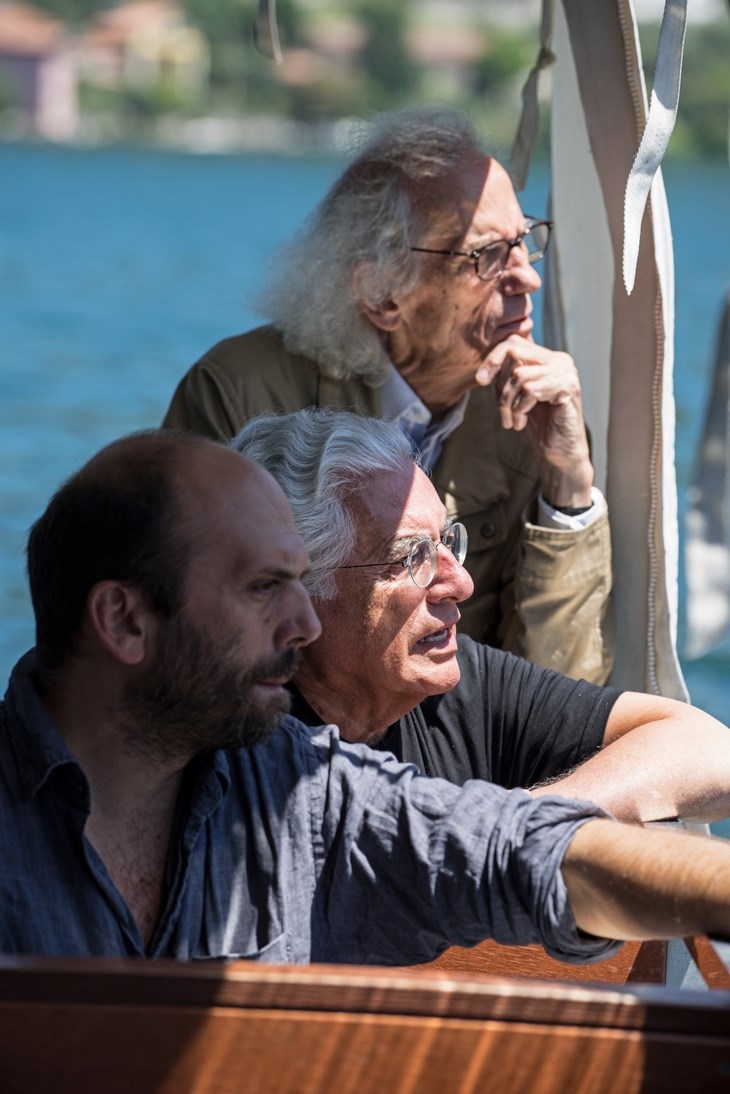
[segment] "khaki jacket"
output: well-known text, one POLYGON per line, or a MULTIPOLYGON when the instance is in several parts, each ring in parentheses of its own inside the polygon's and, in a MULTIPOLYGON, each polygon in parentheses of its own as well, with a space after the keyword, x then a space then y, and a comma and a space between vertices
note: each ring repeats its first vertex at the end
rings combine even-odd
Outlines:
MULTIPOLYGON (((541 528, 531 522, 539 487, 535 461, 523 434, 501 428, 493 388, 474 388, 462 424, 446 440, 431 478, 450 515, 465 523, 469 536, 466 564, 475 584, 475 594, 462 607, 461 630, 479 641, 495 645, 573 677, 604 683, 611 669, 613 649, 610 603, 611 575, 610 532, 606 513, 587 529, 576 532, 541 528)), ((286 351, 274 328, 264 327, 218 342, 180 381, 162 425, 188 429, 227 442, 252 415, 273 410, 292 411, 315 405, 380 415, 380 392, 357 378, 335 381, 322 376, 314 362, 286 351)))

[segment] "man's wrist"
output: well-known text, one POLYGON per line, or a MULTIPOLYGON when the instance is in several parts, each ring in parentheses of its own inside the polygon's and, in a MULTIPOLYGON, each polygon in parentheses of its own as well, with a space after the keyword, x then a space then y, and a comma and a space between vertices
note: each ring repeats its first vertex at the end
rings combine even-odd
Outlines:
POLYGON ((547 505, 556 510, 570 514, 590 508, 594 501, 593 494, 594 482, 582 475, 577 478, 569 478, 556 475, 554 476, 541 476, 541 495, 547 505))

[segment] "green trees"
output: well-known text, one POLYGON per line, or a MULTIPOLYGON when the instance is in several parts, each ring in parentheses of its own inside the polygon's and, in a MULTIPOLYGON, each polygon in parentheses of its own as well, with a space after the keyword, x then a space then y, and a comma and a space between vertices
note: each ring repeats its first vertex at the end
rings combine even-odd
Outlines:
MULTIPOLYGON (((686 32, 680 93, 676 123, 668 151, 668 157, 698 156, 727 158, 730 130, 730 19, 708 24, 690 24, 686 32)), ((647 86, 651 90, 659 29, 658 25, 640 27, 640 36, 647 86)))
MULTIPOLYGON (((162 89, 150 91, 137 106, 146 115, 176 111, 241 118, 253 113, 307 121, 332 120, 353 114, 366 114, 423 98, 451 97, 472 111, 498 140, 513 132, 518 107, 519 87, 537 51, 537 27, 510 29, 489 23, 490 5, 475 2, 471 17, 466 3, 438 13, 416 0, 277 0, 276 13, 286 63, 279 67, 257 54, 252 45, 256 0, 178 0, 189 21, 203 33, 210 49, 210 77, 197 96, 177 103, 162 89), (443 78, 446 63, 433 56, 416 59, 411 33, 428 26, 439 35, 439 17, 446 32, 460 20, 484 46, 471 57, 456 63, 457 79, 452 59, 448 80, 443 78)), ((690 23, 687 30, 679 113, 668 155, 727 156, 730 98, 730 19, 707 25, 690 23)), ((37 6, 80 29, 93 13, 114 5, 111 0, 30 0, 37 6)), ((658 24, 639 27, 649 88, 659 30, 658 24)), ((110 97, 85 87, 84 102, 89 105, 110 97)))
POLYGON ((355 6, 355 15, 361 22, 365 35, 365 42, 359 59, 363 72, 363 81, 366 103, 374 110, 385 109, 410 98, 419 86, 419 68, 406 48, 405 33, 412 5, 406 0, 395 3, 391 0, 361 0, 355 6))

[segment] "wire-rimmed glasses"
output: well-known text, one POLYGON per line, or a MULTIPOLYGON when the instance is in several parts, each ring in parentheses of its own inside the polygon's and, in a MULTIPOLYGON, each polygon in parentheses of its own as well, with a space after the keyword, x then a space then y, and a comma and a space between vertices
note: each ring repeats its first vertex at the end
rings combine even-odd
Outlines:
POLYGON ((503 239, 495 240, 469 252, 416 247, 409 248, 414 252, 471 258, 477 276, 480 280, 487 281, 500 277, 505 269, 512 249, 518 246, 524 246, 529 264, 534 264, 544 256, 548 247, 551 232, 554 225, 552 221, 528 217, 522 234, 511 240, 503 239))
POLYGON ((424 537, 413 542, 407 554, 397 559, 385 562, 373 562, 342 566, 337 569, 375 568, 399 565, 408 569, 409 576, 417 587, 426 588, 433 582, 438 564, 438 547, 442 545, 447 548, 459 563, 463 564, 467 553, 468 537, 465 526, 458 522, 448 524, 437 541, 424 537))

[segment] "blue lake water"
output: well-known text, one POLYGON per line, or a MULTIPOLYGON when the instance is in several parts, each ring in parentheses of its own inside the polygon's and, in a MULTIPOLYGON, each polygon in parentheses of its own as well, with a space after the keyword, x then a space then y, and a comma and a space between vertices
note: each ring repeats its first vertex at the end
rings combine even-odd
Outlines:
MULTIPOLYGON (((292 234, 338 172, 340 161, 265 157, 212 157, 124 149, 86 150, 0 145, 0 512, 0 678, 5 679, 17 656, 33 643, 32 622, 24 575, 23 549, 27 530, 59 482, 105 443, 126 431, 158 424, 180 375, 204 350, 221 337, 246 329, 258 320, 250 305, 272 251, 292 234)), ((703 417, 723 290, 730 281, 730 174, 725 164, 668 165, 665 174, 676 252, 676 323, 677 472, 682 499, 703 417)), ((726 649, 683 666, 693 700, 726 722, 730 720, 730 650, 726 649)), ((547 191, 546 173, 534 169, 522 205, 532 213, 545 211, 547 191)))

